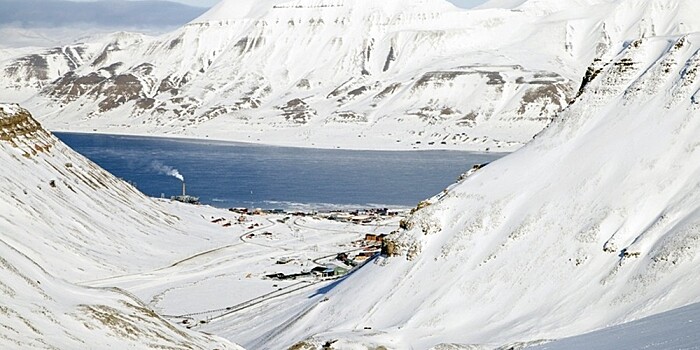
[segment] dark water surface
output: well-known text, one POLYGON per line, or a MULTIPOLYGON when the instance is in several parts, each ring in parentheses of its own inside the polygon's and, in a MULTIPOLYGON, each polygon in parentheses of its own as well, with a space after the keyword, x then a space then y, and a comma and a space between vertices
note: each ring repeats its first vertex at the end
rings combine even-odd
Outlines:
POLYGON ((293 209, 331 209, 337 207, 360 207, 373 206, 408 207, 439 192, 453 182, 474 164, 492 161, 506 154, 447 151, 367 151, 294 148, 199 140, 191 140, 128 136, 70 133, 54 133, 66 144, 118 177, 134 183, 145 194, 155 197, 176 195, 181 193, 181 184, 178 179, 167 174, 168 170, 175 169, 184 176, 188 194, 200 197, 201 202, 219 207, 249 207, 293 209))

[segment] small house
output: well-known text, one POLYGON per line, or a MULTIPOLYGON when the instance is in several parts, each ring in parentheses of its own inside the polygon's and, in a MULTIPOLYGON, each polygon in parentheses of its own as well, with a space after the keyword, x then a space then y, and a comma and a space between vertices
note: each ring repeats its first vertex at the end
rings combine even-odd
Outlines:
POLYGON ((365 261, 370 258, 367 256, 362 255, 358 255, 353 259, 355 263, 360 263, 365 261))
POLYGON ((282 257, 276 261, 276 264, 282 265, 290 263, 292 260, 291 258, 287 257, 282 257))
POLYGON ((386 236, 386 234, 378 234, 380 235, 374 234, 366 234, 365 239, 365 241, 370 242, 374 242, 379 243, 383 242, 383 241, 386 236))
POLYGON ((273 279, 280 280, 285 278, 285 275, 282 273, 277 273, 273 274, 269 274, 264 276, 269 279, 273 279))
POLYGON ((376 250, 372 251, 363 251, 359 253, 358 252, 358 256, 372 257, 373 256, 377 254, 379 252, 376 250))
POLYGON ((345 275, 348 271, 348 269, 343 267, 338 266, 334 266, 333 269, 334 276, 341 276, 345 275))
POLYGON ((327 267, 319 266, 315 267, 311 270, 312 275, 313 275, 319 278, 329 277, 328 275, 329 273, 327 267))
POLYGON ((318 278, 328 278, 337 276, 341 276, 347 273, 348 269, 331 264, 329 264, 324 267, 319 266, 312 269, 311 273, 318 278))
POLYGON ((350 218, 350 222, 351 221, 354 223, 371 223, 373 219, 373 217, 368 215, 355 215, 350 218))

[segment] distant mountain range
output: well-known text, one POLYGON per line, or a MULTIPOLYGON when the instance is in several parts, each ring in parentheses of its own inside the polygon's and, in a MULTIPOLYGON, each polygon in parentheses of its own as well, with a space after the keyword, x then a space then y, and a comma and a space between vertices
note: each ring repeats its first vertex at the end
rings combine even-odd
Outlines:
POLYGON ((483 150, 512 150, 521 146, 552 121, 575 94, 582 75, 597 51, 588 50, 590 43, 565 36, 567 21, 549 21, 542 12, 505 9, 462 10, 443 0, 383 1, 358 0, 288 1, 226 0, 178 30, 156 38, 136 34, 120 33, 86 43, 30 52, 25 50, 9 51, 1 63, 0 98, 23 103, 51 129, 148 134, 152 133, 303 146, 395 149, 444 148, 483 150), (525 42, 531 36, 543 38, 525 42), (546 26, 551 33, 539 32, 546 26))
POLYGON ((179 29, 157 37, 121 32, 101 37, 86 38, 82 43, 48 49, 7 49, 0 59, 0 99, 24 104, 50 129, 182 136, 307 147, 391 149, 441 148, 488 151, 511 151, 522 146, 554 120, 576 96, 591 62, 610 59, 637 38, 667 33, 671 35, 700 29, 699 24, 672 4, 646 3, 633 8, 629 1, 581 0, 566 2, 547 0, 492 1, 472 10, 459 9, 445 0, 380 1, 364 0, 225 0, 179 29), (577 18, 577 10, 609 5, 615 15, 598 14, 598 23, 577 18), (624 16, 624 12, 640 12, 641 19, 624 16), (670 13, 677 18, 663 18, 670 13))

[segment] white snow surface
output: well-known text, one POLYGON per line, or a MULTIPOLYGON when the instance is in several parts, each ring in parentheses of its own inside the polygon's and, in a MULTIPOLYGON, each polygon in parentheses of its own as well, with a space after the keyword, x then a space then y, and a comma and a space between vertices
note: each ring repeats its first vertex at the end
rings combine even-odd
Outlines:
POLYGON ((210 327, 213 332, 231 337, 247 347, 275 349, 304 340, 319 346, 330 340, 358 348, 383 345, 389 348, 443 349, 451 346, 492 348, 504 345, 520 346, 576 335, 652 315, 700 301, 699 253, 700 245, 700 155, 698 105, 700 82, 695 76, 700 65, 700 35, 650 37, 632 42, 615 58, 594 64, 595 73, 578 98, 557 120, 522 149, 479 170, 412 215, 405 229, 389 237, 401 255, 371 264, 328 289, 253 311, 257 320, 243 324, 253 313, 230 318, 210 327))
POLYGON ((639 320, 574 337, 560 340, 530 348, 534 350, 572 350, 605 349, 632 350, 645 349, 666 350, 689 349, 700 349, 700 304, 692 304, 692 305, 655 315, 639 320))
POLYGON ((414 0, 410 1, 392 0, 379 1, 371 0, 265 0, 222 0, 209 11, 190 23, 196 23, 242 19, 250 19, 263 17, 273 11, 280 9, 301 9, 295 11, 310 11, 320 13, 325 12, 327 8, 339 8, 339 12, 345 12, 348 8, 352 13, 359 14, 364 18, 367 14, 396 16, 405 13, 420 13, 458 9, 446 0, 414 0))
POLYGON ((570 8, 589 7, 604 4, 619 2, 618 0, 570 0, 566 1, 554 0, 491 0, 481 5, 477 6, 478 9, 497 8, 524 11, 528 11, 544 13, 552 13, 561 11, 570 8))
POLYGON ((2 118, 16 114, 20 111, 20 108, 18 104, 1 104, 0 102, 0 112, 3 114, 0 114, 0 118, 2 118))
POLYGON ((212 7, 212 9, 198 18, 192 21, 192 23, 198 23, 212 21, 228 20, 250 18, 259 17, 263 15, 275 5, 287 2, 287 0, 238 0, 224 0, 212 7))

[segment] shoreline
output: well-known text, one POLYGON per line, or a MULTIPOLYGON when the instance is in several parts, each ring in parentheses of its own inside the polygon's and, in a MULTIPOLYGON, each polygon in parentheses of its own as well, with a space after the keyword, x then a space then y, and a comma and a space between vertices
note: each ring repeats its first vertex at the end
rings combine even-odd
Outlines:
MULTIPOLYGON (((366 204, 352 204, 316 203, 286 202, 280 201, 278 206, 241 206, 234 205, 224 206, 218 206, 213 203, 206 202, 197 204, 190 205, 209 207, 217 209, 226 210, 245 208, 250 209, 259 209, 265 211, 281 209, 286 212, 323 213, 344 212, 369 210, 386 209, 393 211, 409 211, 417 205, 381 204, 368 203, 366 204)), ((167 197, 160 197, 145 195, 154 200, 166 202, 177 202, 177 200, 167 197)))
POLYGON ((483 145, 469 144, 442 144, 438 143, 432 144, 427 143, 415 144, 402 144, 398 146, 389 142, 384 142, 380 139, 375 139, 374 142, 364 139, 360 142, 346 141, 343 145, 331 144, 326 140, 311 140, 305 141, 287 137, 282 141, 263 140, 259 139, 244 140, 239 137, 221 137, 205 135, 205 136, 178 134, 150 133, 146 131, 127 131, 120 128, 105 130, 88 130, 47 126, 48 130, 53 133, 80 134, 154 138, 177 141, 183 141, 192 143, 227 144, 234 144, 240 146, 250 146, 331 150, 354 151, 400 152, 421 151, 445 151, 466 152, 484 154, 503 154, 512 153, 524 146, 525 142, 511 147, 502 147, 494 148, 483 145))
POLYGON ((517 147, 509 147, 485 150, 474 147, 459 147, 465 145, 423 144, 419 146, 412 145, 409 147, 391 147, 383 144, 378 147, 369 143, 366 147, 358 146, 358 143, 354 143, 350 146, 343 146, 331 145, 318 141, 309 143, 295 142, 296 140, 284 142, 275 142, 242 140, 235 138, 204 137, 193 135, 171 134, 139 132, 125 132, 121 130, 107 131, 94 130, 90 131, 86 130, 67 129, 57 128, 49 128, 50 133, 97 135, 127 137, 151 138, 183 142, 213 144, 228 144, 244 146, 314 149, 324 150, 355 151, 396 152, 412 152, 435 151, 463 152, 479 154, 505 154, 512 153, 524 146, 526 144, 521 144, 517 147))
MULTIPOLYGON (((173 176, 162 171, 163 165, 187 175, 194 174, 188 183, 189 195, 196 196, 203 205, 224 209, 239 207, 301 211, 340 211, 377 208, 404 209, 414 207, 421 201, 438 193, 455 182, 474 164, 489 162, 507 155, 507 153, 436 150, 390 151, 298 148, 193 138, 88 132, 54 131, 55 136, 81 153, 81 145, 86 146, 84 155, 89 156, 91 148, 99 154, 101 149, 118 149, 130 144, 146 152, 135 157, 145 163, 130 167, 147 170, 147 174, 173 176), (248 158, 279 160, 285 169, 295 169, 301 165, 306 169, 329 168, 333 170, 325 176, 333 175, 333 181, 313 178, 323 185, 324 193, 331 193, 340 186, 332 183, 349 170, 344 166, 363 168, 362 175, 373 174, 372 168, 384 168, 393 163, 413 169, 415 164, 431 164, 445 170, 449 175, 439 174, 428 175, 431 171, 418 167, 414 173, 405 168, 402 172, 404 181, 418 181, 428 184, 430 190, 405 189, 397 188, 391 192, 401 192, 401 195, 389 194, 380 198, 372 188, 380 180, 367 180, 375 184, 365 186, 357 182, 351 194, 339 191, 342 197, 331 195, 298 195, 305 192, 297 189, 289 192, 279 188, 276 195, 257 195, 258 189, 266 181, 281 182, 267 169, 254 178, 243 176, 233 188, 239 186, 245 191, 224 189, 212 184, 215 180, 225 184, 231 176, 238 173, 240 159, 229 155, 238 153, 248 158), (213 155, 214 162, 222 163, 219 155, 228 155, 226 165, 218 164, 215 172, 207 172, 200 164, 208 164, 205 159, 193 162, 178 163, 191 148, 198 157, 205 154, 213 155), (323 159, 306 163, 302 159, 323 159), (331 164, 342 161, 343 167, 331 164), (153 166, 152 161, 158 161, 160 165, 153 166)), ((180 186, 162 181, 151 181, 151 175, 129 175, 134 169, 123 167, 112 173, 124 179, 152 198, 166 198, 178 195, 180 186)), ((376 176, 381 176, 390 188, 396 182, 391 173, 376 171, 376 176)), ((104 160, 107 170, 114 160, 94 155, 93 161, 104 160)), ((289 184, 300 182, 295 180, 289 184)))

